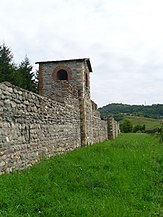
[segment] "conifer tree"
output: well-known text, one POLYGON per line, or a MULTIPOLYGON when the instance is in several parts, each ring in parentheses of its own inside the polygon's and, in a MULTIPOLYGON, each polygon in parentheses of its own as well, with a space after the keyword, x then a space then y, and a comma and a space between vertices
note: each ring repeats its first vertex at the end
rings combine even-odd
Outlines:
POLYGON ((32 70, 32 67, 29 60, 27 56, 25 58, 20 64, 21 65, 17 66, 16 65, 13 60, 13 55, 10 49, 3 43, 4 44, 0 45, 0 82, 7 81, 15 85, 30 91, 37 92, 37 71, 35 74, 32 70))
POLYGON ((11 50, 3 43, 4 44, 0 45, 0 82, 7 81, 12 82, 14 78, 14 75, 16 67, 13 62, 13 56, 11 50))
POLYGON ((17 82, 16 80, 17 85, 25 89, 30 91, 37 92, 37 83, 35 79, 35 75, 33 71, 32 70, 33 67, 31 65, 29 60, 27 56, 25 58, 20 64, 17 70, 17 71, 16 75, 17 74, 16 78, 17 76, 17 82))

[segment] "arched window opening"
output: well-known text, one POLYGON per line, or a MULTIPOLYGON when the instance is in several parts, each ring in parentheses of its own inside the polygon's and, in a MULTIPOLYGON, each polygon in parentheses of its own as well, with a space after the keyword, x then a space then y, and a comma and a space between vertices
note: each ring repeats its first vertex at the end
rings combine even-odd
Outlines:
POLYGON ((59 70, 57 73, 57 79, 60 80, 68 80, 68 75, 67 71, 63 70, 59 70))
POLYGON ((85 80, 86 88, 88 88, 88 76, 86 72, 85 76, 85 80))

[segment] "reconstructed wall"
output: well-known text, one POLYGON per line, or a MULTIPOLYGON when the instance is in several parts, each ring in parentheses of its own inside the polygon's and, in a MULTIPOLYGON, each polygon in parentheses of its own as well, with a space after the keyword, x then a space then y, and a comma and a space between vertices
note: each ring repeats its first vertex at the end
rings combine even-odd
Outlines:
POLYGON ((19 170, 32 165, 44 156, 49 157, 53 155, 74 149, 81 146, 80 125, 80 119, 79 100, 69 94, 67 99, 67 103, 54 101, 11 85, 8 83, 1 83, 0 86, 0 174, 6 171, 11 171, 15 169, 19 170))
POLYGON ((108 139, 108 125, 107 121, 101 120, 100 113, 97 109, 97 104, 92 101, 91 100, 92 107, 91 105, 92 109, 92 116, 91 120, 92 130, 92 143, 102 142, 103 141, 107 139, 108 139))
POLYGON ((115 121, 113 117, 108 117, 107 121, 108 123, 108 139, 111 139, 112 140, 116 138, 120 132, 119 123, 116 121, 115 121))
MULTIPOLYGON (((81 126, 80 101, 78 98, 77 91, 64 81, 58 84, 62 86, 61 96, 57 96, 54 100, 43 97, 12 85, 6 82, 0 84, 0 174, 14 170, 20 170, 32 165, 44 157, 48 157, 68 151, 82 146, 81 139, 81 126)), ((90 132, 89 144, 95 143, 106 140, 108 137, 107 126, 107 122, 101 120, 99 112, 97 110, 96 104, 90 101, 92 107, 88 106, 89 112, 91 115, 88 123, 90 132)))
POLYGON ((99 111, 97 109, 97 105, 90 99, 90 73, 92 70, 89 59, 74 59, 72 60, 39 62, 39 95, 33 93, 17 87, 5 82, 0 84, 0 174, 14 170, 20 170, 32 165, 44 157, 48 157, 69 151, 79 147, 84 146, 103 141, 109 138, 112 139, 116 138, 119 132, 118 124, 113 119, 101 120, 99 111))
POLYGON ((80 114, 81 136, 81 142, 83 146, 90 144, 92 144, 92 128, 91 124, 92 112, 92 106, 90 96, 90 72, 91 70, 88 63, 88 59, 77 59, 75 60, 55 61, 39 62, 39 94, 45 96, 54 100, 58 100, 58 97, 65 101, 63 93, 62 92, 63 87, 62 82, 67 82, 67 85, 70 85, 72 88, 73 95, 74 94, 78 93, 79 104, 80 110, 80 114), (60 70, 64 70, 67 74, 67 78, 64 79, 66 80, 60 80, 58 77, 58 73, 60 70), (74 91, 73 89, 77 90, 78 91, 74 91))

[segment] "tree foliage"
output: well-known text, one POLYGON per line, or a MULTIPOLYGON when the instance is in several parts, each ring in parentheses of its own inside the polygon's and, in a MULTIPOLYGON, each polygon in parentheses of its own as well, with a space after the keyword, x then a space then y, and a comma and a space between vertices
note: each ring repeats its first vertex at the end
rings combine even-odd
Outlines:
POLYGON ((33 70, 32 72, 32 67, 29 61, 28 57, 25 57, 25 58, 20 64, 17 70, 17 85, 27 90, 31 91, 36 92, 37 88, 36 87, 36 81, 34 79, 35 76, 33 70))
POLYGON ((133 132, 136 133, 136 132, 140 132, 144 133, 145 131, 145 124, 141 125, 137 125, 133 127, 133 132))
POLYGON ((120 123, 120 128, 121 132, 128 133, 132 132, 133 128, 133 126, 131 122, 132 121, 130 121, 126 119, 124 120, 120 123))
POLYGON ((14 65, 13 60, 13 56, 10 49, 4 44, 0 45, 0 82, 7 81, 11 82, 12 80, 13 82, 14 75, 16 68, 14 65))
POLYGON ((33 72, 33 69, 27 56, 25 58, 18 66, 14 63, 13 59, 13 55, 10 49, 5 44, 1 44, 3 45, 0 45, 0 82, 8 81, 9 82, 15 85, 30 91, 37 92, 37 84, 36 73, 33 72))
POLYGON ((101 114, 101 116, 105 116, 112 115, 116 117, 117 113, 119 116, 119 114, 123 115, 124 114, 138 116, 143 116, 149 118, 163 118, 163 104, 154 104, 150 106, 150 105, 145 106, 143 105, 129 105, 118 103, 112 103, 114 104, 109 104, 101 108, 99 108, 99 110, 101 114))

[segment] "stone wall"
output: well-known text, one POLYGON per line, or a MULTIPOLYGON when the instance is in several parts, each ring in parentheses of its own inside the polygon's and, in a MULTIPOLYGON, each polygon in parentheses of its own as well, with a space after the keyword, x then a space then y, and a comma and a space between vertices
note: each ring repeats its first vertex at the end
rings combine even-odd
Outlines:
POLYGON ((101 120, 100 113, 97 109, 97 104, 95 102, 91 101, 92 113, 92 118, 91 122, 92 126, 92 143, 102 142, 103 141, 107 139, 108 139, 108 124, 106 120, 101 120))
POLYGON ((67 91, 64 86, 66 85, 71 87, 73 94, 77 93, 79 101, 80 113, 81 136, 81 142, 83 146, 88 145, 92 143, 92 130, 91 125, 92 109, 90 95, 90 73, 92 70, 89 59, 74 59, 72 60, 49 61, 36 62, 39 63, 39 95, 45 96, 54 100, 61 100, 66 101, 65 95, 67 91), (64 80, 59 76, 61 72, 65 72, 64 80))
POLYGON ((14 86, 6 82, 0 84, 0 174, 14 170, 20 170, 32 165, 44 157, 48 157, 78 148, 79 147, 84 146, 103 141, 107 139, 115 139, 119 132, 118 123, 111 118, 107 120, 101 120, 99 111, 97 109, 97 104, 90 100, 90 73, 92 70, 89 59, 72 60, 58 61, 39 62, 39 95, 14 86))
POLYGON ((53 155, 74 149, 81 146, 80 117, 79 102, 78 98, 73 95, 69 94, 67 101, 70 104, 63 102, 58 102, 19 88, 7 83, 0 83, 0 174, 6 171, 8 172, 14 170, 20 170, 32 165, 44 156, 49 157, 53 155))
POLYGON ((96 143, 104 141, 108 139, 107 124, 107 122, 103 120, 101 120, 100 115, 98 111, 93 111, 92 114, 92 143, 96 143))
POLYGON ((116 122, 113 117, 108 117, 107 121, 108 125, 108 139, 111 139, 112 140, 116 138, 120 132, 119 122, 118 124, 117 120, 116 122))
MULTIPOLYGON (((61 96, 57 96, 54 100, 46 98, 12 85, 6 82, 0 84, 0 174, 14 170, 20 170, 30 166, 37 162, 44 157, 48 157, 78 148, 82 146, 81 137, 81 119, 80 102, 77 91, 69 84, 65 81, 59 83, 61 86, 62 91, 60 92, 61 96)), ((88 144, 91 144, 104 141, 108 138, 108 134, 107 121, 101 120, 99 111, 97 109, 97 105, 92 101, 87 99, 85 102, 87 106, 86 112, 89 117, 86 117, 87 139, 88 144)))

